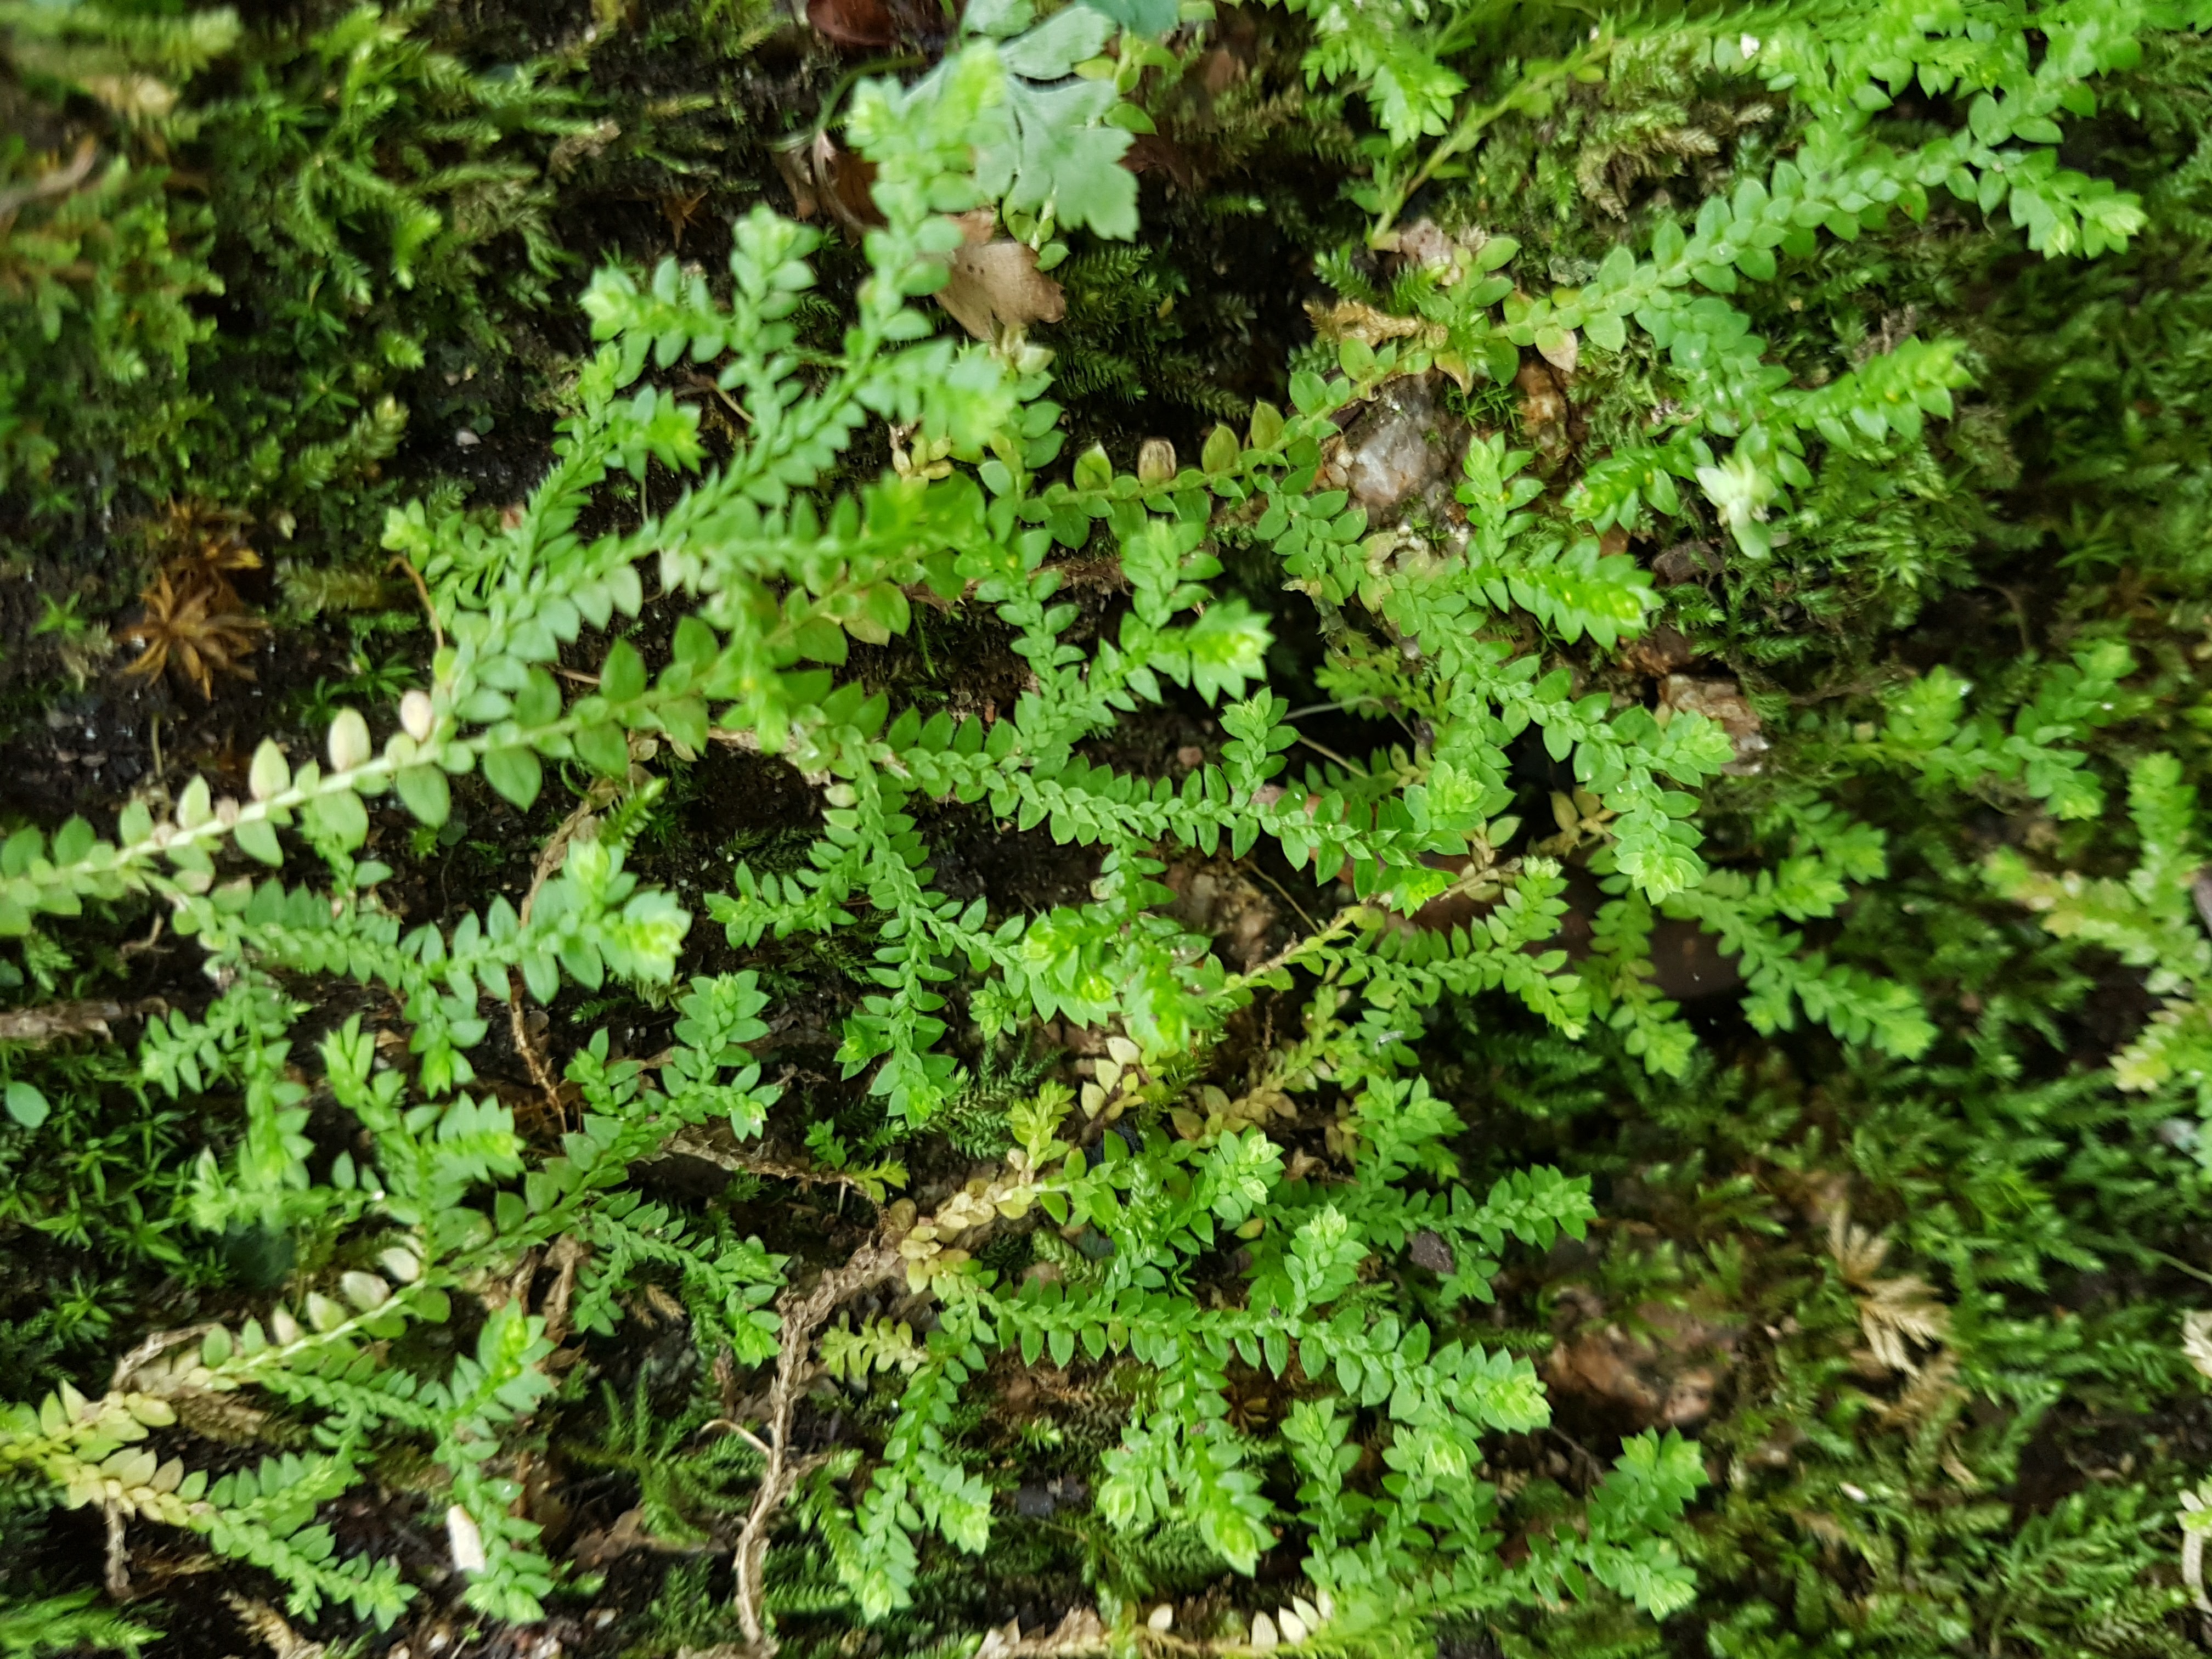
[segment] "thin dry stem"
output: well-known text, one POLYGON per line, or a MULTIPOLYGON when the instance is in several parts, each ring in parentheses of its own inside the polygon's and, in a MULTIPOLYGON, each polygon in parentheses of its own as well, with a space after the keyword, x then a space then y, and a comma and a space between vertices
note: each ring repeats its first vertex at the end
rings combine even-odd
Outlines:
POLYGON ((735 1549, 736 1607, 750 1651, 763 1659, 775 1653, 776 1644, 765 1632, 761 1612, 765 1559, 770 1526, 794 1486, 817 1459, 793 1459, 789 1449, 791 1419, 797 1403, 812 1377, 811 1358, 814 1338, 838 1305, 900 1272, 904 1262, 892 1242, 880 1236, 855 1253, 843 1266, 825 1273, 805 1295, 788 1291, 777 1302, 781 1324, 775 1378, 769 1392, 765 1469, 735 1549))
POLYGON ((686 1128, 663 1144, 665 1152, 690 1157, 729 1170, 791 1181, 803 1185, 842 1187, 869 1195, 869 1182, 848 1172, 793 1164, 773 1157, 716 1144, 702 1130, 686 1128))
POLYGON ((410 561, 403 555, 394 556, 390 567, 404 572, 416 588, 426 617, 433 630, 434 651, 442 651, 445 643, 441 623, 423 577, 410 561))

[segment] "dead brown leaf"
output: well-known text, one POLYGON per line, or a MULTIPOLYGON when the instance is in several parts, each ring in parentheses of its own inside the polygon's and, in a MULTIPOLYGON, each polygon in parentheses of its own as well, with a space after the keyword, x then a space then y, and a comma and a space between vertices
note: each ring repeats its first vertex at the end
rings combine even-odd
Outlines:
POLYGON ((1121 157, 1121 166, 1139 175, 1148 173, 1164 173, 1186 191, 1197 188, 1200 181, 1196 166, 1189 152, 1164 136, 1156 133, 1137 135, 1121 157))
POLYGON ((665 193, 659 199, 660 209, 672 230, 674 249, 680 253, 686 230, 698 220, 708 194, 707 191, 702 189, 694 191, 672 191, 665 193))
POLYGON ((817 133, 793 143, 777 147, 773 155, 779 172, 793 192, 794 216, 805 221, 822 213, 835 221, 853 238, 884 222, 872 198, 875 166, 856 153, 842 149, 826 133, 817 133))
POLYGON ((1721 574, 1724 568, 1717 551, 1706 543, 1690 541, 1671 545, 1653 559, 1652 568, 1656 585, 1663 587, 1704 580, 1721 574))
POLYGON ((1065 296, 1060 284, 1037 269, 1036 251, 1020 242, 994 236, 995 213, 983 208, 960 216, 964 244, 950 257, 951 276, 935 296, 943 307, 975 338, 988 340, 1019 333, 1033 322, 1057 322, 1065 316, 1065 296))
POLYGON ((1175 863, 1159 878, 1176 896, 1168 912, 1194 931, 1212 936, 1223 958, 1246 969, 1266 957, 1267 936, 1279 918, 1274 902, 1235 865, 1222 860, 1208 861, 1189 859, 1175 863))
POLYGON ((1085 1607, 1068 1610, 1052 1632, 1024 1636, 1017 1620, 1010 1620, 1005 1626, 987 1631, 975 1659, 1069 1659, 1107 1651, 1107 1630, 1096 1612, 1085 1607))
POLYGON ((263 562, 246 538, 246 514, 202 501, 188 498, 172 501, 150 527, 150 543, 167 564, 198 563, 216 573, 260 568, 263 562))
POLYGON ((897 39, 897 23, 884 0, 808 0, 806 14, 809 22, 824 36, 839 46, 861 49, 876 49, 890 46, 897 39))
POLYGON ((241 1624, 268 1647, 275 1659, 323 1659, 326 1646, 299 1635, 282 1615, 264 1601, 228 1593, 222 1597, 238 1616, 241 1624))

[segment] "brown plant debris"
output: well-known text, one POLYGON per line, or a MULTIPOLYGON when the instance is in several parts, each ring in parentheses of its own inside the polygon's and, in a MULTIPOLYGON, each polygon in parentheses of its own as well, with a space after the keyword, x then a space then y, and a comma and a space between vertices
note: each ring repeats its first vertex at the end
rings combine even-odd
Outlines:
POLYGON ((1651 678, 1662 679, 1688 668, 1698 654, 1695 645, 1676 628, 1662 623, 1624 649, 1621 659, 1625 665, 1651 678))
POLYGON ((1449 337, 1442 325, 1431 324, 1420 319, 1401 317, 1356 301, 1344 300, 1328 307, 1310 301, 1304 308, 1317 337, 1331 342, 1353 339, 1374 347, 1392 340, 1412 338, 1423 344, 1437 345, 1449 337))
POLYGON ((1095 1611, 1085 1608, 1070 1609, 1051 1632, 1024 1636, 1017 1619, 986 1632, 974 1659, 1069 1659, 1109 1651, 1107 1629, 1095 1611))
POLYGON ((888 46, 898 38, 899 24, 884 0, 809 0, 805 10, 809 23, 827 39, 842 46, 860 49, 875 49, 888 46))
POLYGON ((975 338, 988 340, 1019 334, 1033 322, 1059 322, 1066 314, 1065 297, 1060 284, 1037 269, 1036 252, 1020 241, 994 236, 996 216, 988 207, 959 216, 964 244, 949 257, 950 276, 934 295, 939 304, 975 338))
POLYGON ((867 229, 884 222, 872 198, 875 166, 859 154, 842 149, 825 133, 813 133, 791 143, 779 145, 774 152, 775 165, 793 196, 793 216, 805 222, 822 214, 834 220, 855 240, 867 229))
POLYGON ((149 540, 167 567, 198 566, 219 573, 261 568, 262 560, 246 538, 246 514, 192 498, 173 501, 150 527, 149 540))
POLYGON ((1889 1370, 1913 1374, 1921 1369, 1915 1346, 1942 1349, 1949 1336, 1948 1310, 1923 1279, 1912 1273, 1876 1278, 1890 1249, 1887 1238, 1851 1224, 1847 1212, 1838 1210, 1829 1223, 1828 1250, 1846 1284, 1856 1292, 1861 1326, 1873 1360, 1889 1370))
POLYGON ((111 1036, 108 1022, 164 1011, 167 1003, 158 999, 127 1003, 103 999, 64 1002, 0 1013, 0 1041, 41 1044, 64 1037, 85 1035, 111 1036))
POLYGON ((1720 1378, 1734 1362, 1739 1334, 1724 1323, 1710 1322, 1692 1311, 1659 1303, 1644 1303, 1626 1321, 1610 1317, 1605 1304, 1588 1291, 1571 1286, 1559 1303, 1560 1320, 1566 1324, 1547 1361, 1546 1379, 1556 1389, 1579 1395, 1640 1429, 1651 1426, 1688 1427, 1708 1417, 1720 1378))
MULTIPOLYGON (((88 182, 98 158, 95 141, 88 136, 82 139, 72 158, 65 163, 58 161, 23 183, 0 191, 0 233, 10 229, 22 208, 34 202, 69 195, 88 182)), ((11 297, 27 284, 11 283, 0 291, 10 292, 11 297)))
POLYGON ((767 1462, 734 1551, 735 1604, 749 1654, 772 1656, 777 1645, 768 1632, 761 1613, 769 1526, 794 1488, 826 1454, 794 1456, 790 1447, 792 1416, 799 1400, 815 1376, 811 1361, 814 1337, 839 1304, 897 1273, 903 1260, 887 1235, 860 1248, 844 1265, 823 1273, 809 1291, 787 1290, 776 1303, 781 1327, 776 1370, 769 1397, 764 1438, 738 1429, 763 1454, 767 1462))
POLYGON ((322 1659, 326 1650, 325 1644, 301 1637, 287 1620, 265 1601, 227 1593, 223 1599, 237 1614, 242 1625, 269 1648, 275 1659, 322 1659))
POLYGON ((125 672, 150 679, 172 667, 211 701, 215 678, 226 674, 250 680, 256 677, 244 659, 253 647, 255 635, 269 628, 266 621, 251 611, 217 569, 198 559, 181 559, 162 568, 140 598, 145 614, 140 621, 122 630, 119 638, 142 645, 142 654, 125 672))
POLYGON ((1224 958, 1240 969, 1249 969, 1267 955, 1267 940, 1279 917, 1275 903, 1250 878, 1225 860, 1203 860, 1188 859, 1171 865, 1160 878, 1175 896, 1168 913, 1194 931, 1212 936, 1224 958))

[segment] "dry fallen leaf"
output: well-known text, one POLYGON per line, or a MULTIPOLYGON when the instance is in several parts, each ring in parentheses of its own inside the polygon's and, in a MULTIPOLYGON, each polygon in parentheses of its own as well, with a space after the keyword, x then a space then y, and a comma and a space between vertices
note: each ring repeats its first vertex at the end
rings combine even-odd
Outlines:
POLYGON ((1020 332, 1034 321, 1057 322, 1065 316, 1064 292, 1054 280, 1037 270, 1036 251, 1012 239, 993 239, 996 215, 984 208, 959 216, 965 241, 950 258, 951 276, 934 297, 975 338, 988 340, 1020 332))
POLYGON ((842 46, 868 49, 879 48, 891 45, 897 36, 897 26, 884 0, 808 0, 806 14, 809 22, 825 37, 842 46))
POLYGON ((777 148, 773 154, 778 170, 793 194, 793 216, 803 221, 824 212, 855 239, 866 229, 884 222, 872 198, 875 167, 859 154, 841 149, 826 133, 819 133, 777 148))

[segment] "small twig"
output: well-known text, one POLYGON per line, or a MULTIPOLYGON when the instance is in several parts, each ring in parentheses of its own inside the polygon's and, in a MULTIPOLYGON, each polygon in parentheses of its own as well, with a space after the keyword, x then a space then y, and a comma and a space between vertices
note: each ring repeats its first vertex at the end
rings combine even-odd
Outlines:
POLYGON ((1322 756, 1325 759, 1336 763, 1355 775, 1364 777, 1368 775, 1366 769, 1315 740, 1300 733, 1297 738, 1297 742, 1322 756))
POLYGON ((1324 702, 1310 704, 1289 711, 1280 718, 1286 723, 1318 714, 1340 712, 1350 713, 1360 707, 1371 704, 1382 705, 1384 700, 1372 696, 1362 696, 1344 702, 1324 702))
POLYGON ((1261 964, 1230 980, 1224 989, 1232 993, 1256 982, 1314 951, 1318 950, 1351 929, 1370 907, 1355 904, 1338 913, 1325 928, 1291 943, 1261 964))
POLYGON ((557 1269, 557 1278, 544 1304, 544 1336, 557 1346, 568 1333, 571 1305, 580 1268, 590 1257, 590 1249, 573 1234, 563 1234, 551 1247, 545 1261, 557 1269))
POLYGON ((550 672, 556 675, 576 684, 589 685, 595 688, 599 684, 599 678, 598 675, 556 664, 551 666, 550 672))
POLYGON ((752 424, 752 416, 717 380, 695 372, 687 376, 688 384, 702 392, 713 393, 738 418, 749 425, 752 424))
POLYGON ((410 580, 417 591, 424 611, 433 630, 434 649, 441 651, 444 644, 442 629, 428 590, 426 582, 421 574, 404 555, 394 556, 389 568, 401 569, 410 580))
POLYGON ((530 1030, 522 998, 522 988, 519 975, 510 969, 507 975, 507 1003, 512 1041, 531 1076, 532 1082, 544 1097, 556 1123, 566 1129, 565 1108, 560 1096, 558 1084, 549 1062, 530 1030))
POLYGON ((105 1586, 111 1596, 118 1601, 127 1599, 131 1590, 127 1566, 127 1547, 125 1535, 125 1511, 120 1502, 110 1500, 105 1506, 106 1536, 105 1586))
POLYGON ((544 845, 533 867, 532 878, 519 910, 519 923, 525 927, 529 924, 536 898, 544 884, 562 867, 569 842, 585 828, 596 812, 612 802, 617 787, 611 779, 596 781, 544 845))
POLYGON ((736 1609, 750 1650, 765 1659, 775 1653, 777 1644, 765 1631, 762 1616, 764 1567, 769 1526, 800 1478, 816 1460, 792 1460, 789 1450, 791 1420, 797 1401, 811 1379, 811 1354, 814 1336, 839 1304, 897 1273, 903 1259, 888 1238, 880 1237, 858 1250, 843 1267, 826 1273, 804 1297, 787 1291, 777 1302, 781 1322, 776 1375, 770 1391, 766 1452, 768 1462, 735 1549, 736 1609))
POLYGON ((711 1431, 719 1431, 736 1434, 751 1446, 764 1457, 771 1455, 769 1446, 744 1425, 731 1418, 720 1418, 710 1421, 702 1425, 701 1431, 702 1434, 711 1431))
MULTIPOLYGON (((1230 994, 1238 991, 1324 946, 1357 925, 1364 917, 1380 914, 1386 918, 1389 912, 1370 904, 1353 904, 1337 913, 1327 927, 1287 945, 1260 965, 1228 981, 1223 989, 1230 994)), ((1486 866, 1462 877, 1429 902, 1439 902, 1474 890, 1477 886, 1498 878, 1496 866, 1486 866)))
POLYGON ((2144 1253, 2171 1267, 2197 1278, 2209 1284, 2212 1284, 2212 1273, 2195 1266, 2181 1259, 2159 1250, 2147 1248, 2144 1253))
POLYGON ((664 1152, 688 1156, 734 1171, 791 1181, 810 1186, 836 1186, 868 1194, 868 1182, 845 1171, 797 1164, 740 1149, 726 1149, 708 1139, 702 1132, 686 1129, 663 1143, 664 1152))
MULTIPOLYGON (((528 1028, 519 978, 512 969, 507 975, 510 1030, 514 1045, 529 1071, 532 1081, 544 1097, 557 1123, 566 1128, 566 1111, 551 1066, 528 1028)), ((603 802, 595 788, 574 808, 542 848, 518 915, 520 926, 528 927, 536 896, 564 862, 568 844, 603 802)))
MULTIPOLYGON (((0 1013, 0 1041, 40 1044, 64 1036, 96 1034, 104 1037, 111 1036, 107 1022, 166 1011, 168 1005, 159 998, 130 1003, 96 1000, 60 1003, 0 1013)), ((121 948, 126 952, 150 948, 151 939, 126 945, 121 948)), ((155 933, 157 938, 161 919, 157 916, 155 933)))
POLYGON ((1276 890, 1310 930, 1317 930, 1319 927, 1306 912, 1291 893, 1271 875, 1255 864, 1251 868, 1251 873, 1256 875, 1276 890))
POLYGON ((97 155, 95 140, 88 136, 82 139, 71 161, 44 173, 27 184, 8 191, 0 191, 0 228, 4 228, 21 208, 33 201, 70 193, 89 176, 97 155))

